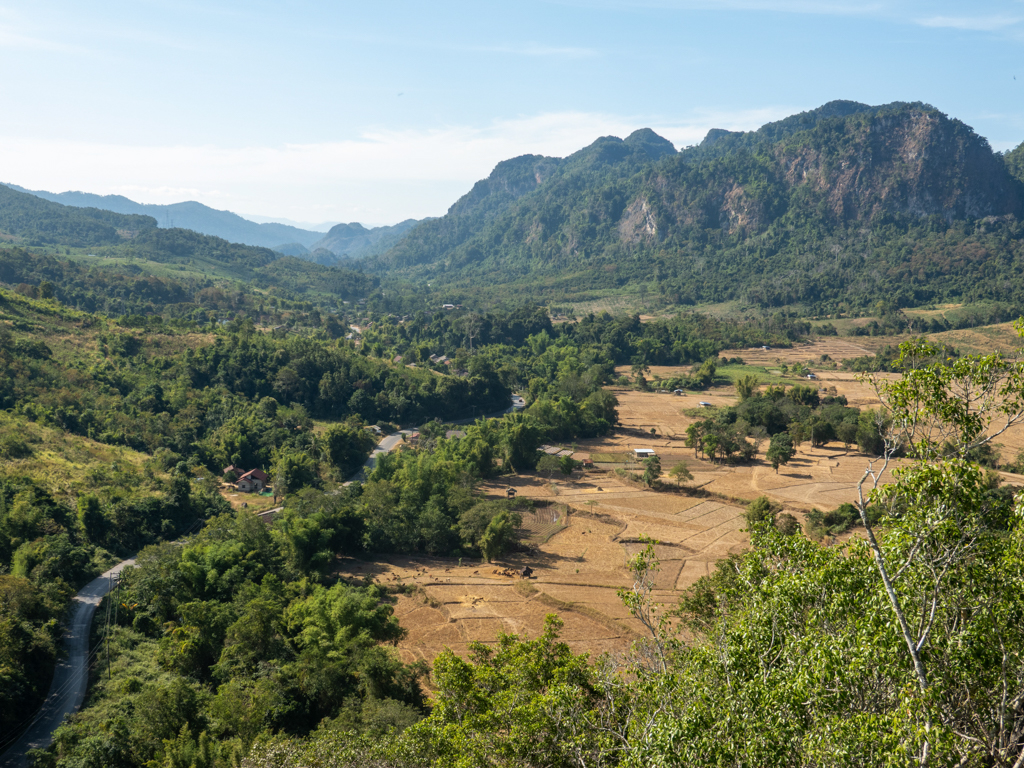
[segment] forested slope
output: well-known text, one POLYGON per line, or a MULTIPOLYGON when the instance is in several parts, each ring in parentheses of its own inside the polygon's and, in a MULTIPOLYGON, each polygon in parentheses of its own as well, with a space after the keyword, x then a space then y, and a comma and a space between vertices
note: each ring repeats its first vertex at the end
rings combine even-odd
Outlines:
POLYGON ((905 306, 943 300, 1020 300, 1024 295, 1020 216, 1024 207, 1024 187, 1004 162, 970 127, 920 103, 870 107, 850 102, 836 102, 745 134, 712 131, 701 145, 677 153, 650 132, 636 132, 624 141, 607 137, 563 160, 528 156, 503 163, 440 219, 423 224, 370 267, 384 274, 439 280, 473 291, 507 283, 551 297, 580 297, 641 286, 671 305, 740 299, 765 307, 800 303, 823 311, 890 298, 905 306))

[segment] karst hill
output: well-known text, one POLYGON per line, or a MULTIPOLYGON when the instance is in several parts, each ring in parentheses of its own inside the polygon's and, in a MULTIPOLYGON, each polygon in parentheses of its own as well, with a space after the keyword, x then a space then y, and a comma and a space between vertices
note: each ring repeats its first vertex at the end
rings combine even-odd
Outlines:
MULTIPOLYGON (((626 138, 604 137, 565 159, 528 155, 501 162, 440 218, 420 224, 387 252, 366 264, 371 270, 418 279, 444 280, 469 289, 512 283, 554 296, 578 297, 640 284, 683 304, 741 298, 766 307, 791 303, 826 304, 894 291, 908 294, 901 300, 915 304, 964 294, 965 281, 1013 276, 1024 196, 1014 153, 999 155, 968 126, 923 103, 897 103, 881 106, 836 101, 749 132, 710 131, 701 144, 680 151, 648 128, 626 138), (994 264, 993 236, 1003 253, 994 264)), ((1016 300, 1016 286, 992 284, 974 298, 1016 300)))

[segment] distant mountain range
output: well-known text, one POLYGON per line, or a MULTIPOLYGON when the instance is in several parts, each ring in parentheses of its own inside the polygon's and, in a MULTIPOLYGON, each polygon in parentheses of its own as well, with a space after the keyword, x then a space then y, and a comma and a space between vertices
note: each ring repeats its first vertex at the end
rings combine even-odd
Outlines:
POLYGON ((648 128, 624 138, 604 137, 566 158, 527 155, 501 162, 440 218, 422 223, 386 252, 367 261, 365 268, 391 278, 406 278, 491 294, 496 286, 551 300, 587 300, 613 291, 657 295, 666 305, 739 300, 764 307, 806 304, 826 313, 844 302, 863 303, 887 297, 906 307, 961 296, 1024 301, 1024 234, 1020 224, 1024 210, 1024 148, 1002 157, 968 126, 921 102, 873 106, 847 101, 836 101, 749 132, 711 131, 700 145, 680 151, 648 128))
POLYGON ((319 249, 325 252, 312 259, 321 263, 329 263, 343 257, 354 258, 377 253, 393 244, 400 235, 416 224, 416 220, 408 220, 392 227, 363 228, 359 223, 337 225, 326 233, 275 222, 256 223, 229 211, 221 211, 193 201, 164 205, 138 203, 120 195, 103 195, 74 191, 56 193, 26 189, 14 184, 6 183, 12 189, 70 207, 99 209, 117 213, 152 216, 159 228, 180 228, 218 237, 231 242, 274 249, 282 253, 306 258, 319 249))
MULTIPOLYGON (((369 229, 358 224, 337 224, 325 234, 279 224, 259 224, 195 203, 147 207, 123 198, 69 193, 48 196, 73 207, 46 200, 48 193, 25 193, 0 185, 0 239, 15 245, 63 246, 137 253, 153 261, 206 262, 261 270, 285 254, 316 263, 303 270, 303 285, 314 286, 334 266, 353 267, 363 276, 346 275, 346 285, 375 281, 432 285, 433 291, 488 303, 505 301, 586 302, 624 293, 667 307, 734 301, 766 309, 797 306, 812 316, 846 312, 852 307, 906 307, 941 302, 1001 301, 1024 308, 1024 145, 1006 154, 997 153, 967 125, 919 102, 876 106, 838 100, 749 132, 710 131, 700 145, 680 151, 647 127, 622 138, 605 136, 566 158, 526 155, 501 162, 439 218, 369 229), (228 243, 270 242, 272 250, 228 243)), ((294 259, 279 266, 294 271, 294 259)))
POLYGON ((368 229, 357 223, 346 224, 342 223, 333 227, 319 240, 313 244, 308 258, 321 263, 329 264, 338 261, 340 257, 357 258, 380 254, 396 244, 410 230, 419 222, 413 219, 409 219, 392 226, 385 226, 368 229))

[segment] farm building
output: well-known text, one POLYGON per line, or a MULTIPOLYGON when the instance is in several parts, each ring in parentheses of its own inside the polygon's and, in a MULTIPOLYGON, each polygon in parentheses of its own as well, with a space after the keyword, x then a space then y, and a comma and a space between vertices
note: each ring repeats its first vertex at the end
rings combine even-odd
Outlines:
POLYGON ((267 486, 269 479, 268 475, 260 469, 254 469, 241 475, 236 482, 236 486, 239 491, 247 493, 260 492, 267 486))
POLYGON ((633 450, 634 458, 637 460, 642 460, 650 458, 654 458, 656 454, 654 450, 650 448, 637 448, 633 450))

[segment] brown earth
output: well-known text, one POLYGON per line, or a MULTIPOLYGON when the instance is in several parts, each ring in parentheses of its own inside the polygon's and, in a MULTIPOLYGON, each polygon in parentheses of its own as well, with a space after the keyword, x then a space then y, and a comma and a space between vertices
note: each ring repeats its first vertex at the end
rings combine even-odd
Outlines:
POLYGON ((759 347, 742 349, 727 350, 720 353, 720 357, 727 358, 740 357, 747 365, 769 366, 781 363, 791 364, 795 362, 803 363, 821 361, 823 354, 835 361, 839 361, 873 354, 874 353, 858 341, 854 342, 844 338, 825 338, 805 344, 796 344, 789 348, 773 347, 766 351, 759 347))
MULTIPOLYGON (((801 445, 795 458, 777 473, 762 460, 745 465, 720 465, 697 459, 683 441, 698 399, 721 407, 735 403, 735 388, 723 385, 695 397, 612 388, 619 400, 620 427, 604 438, 579 441, 578 450, 592 454, 628 454, 636 447, 655 448, 665 472, 684 459, 695 479, 686 486, 674 489, 666 474, 667 490, 654 492, 615 474, 615 468, 640 469, 628 464, 597 464, 597 469, 568 478, 527 475, 499 478, 480 489, 491 498, 504 498, 508 487, 516 488, 518 497, 537 501, 537 514, 524 521, 523 535, 534 549, 489 565, 447 558, 391 557, 372 562, 341 560, 341 576, 403 587, 410 593, 397 595, 396 614, 409 634, 398 646, 404 660, 431 660, 446 646, 463 655, 472 641, 494 644, 498 632, 524 633, 533 638, 541 631, 545 615, 557 612, 565 622, 563 637, 575 652, 621 652, 644 630, 626 612, 616 592, 632 585, 627 560, 640 549, 640 536, 654 537, 661 563, 654 600, 674 605, 682 591, 713 570, 719 559, 750 546, 742 515, 745 504, 763 494, 777 501, 801 521, 812 508, 826 510, 856 499, 858 485, 871 459, 836 442, 820 448, 801 445), (528 565, 536 571, 534 577, 525 581, 498 571, 528 565)), ((787 350, 737 350, 722 354, 766 366, 797 362, 812 363, 822 388, 846 396, 851 406, 870 408, 879 402, 872 386, 820 362, 822 354, 837 360, 870 353, 866 348, 848 340, 825 340, 787 350)), ((1024 425, 1009 431, 1000 439, 1005 459, 1024 448, 1024 425)), ((1004 474, 1009 481, 1024 484, 1024 477, 1004 474)), ((891 472, 886 471, 880 481, 891 481, 891 472)))

